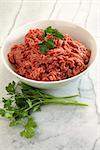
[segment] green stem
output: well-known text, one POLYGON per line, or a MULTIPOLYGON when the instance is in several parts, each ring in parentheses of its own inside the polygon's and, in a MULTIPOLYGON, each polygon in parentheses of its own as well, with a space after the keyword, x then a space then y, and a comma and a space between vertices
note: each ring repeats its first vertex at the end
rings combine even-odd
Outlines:
POLYGON ((76 95, 68 96, 55 96, 55 98, 67 98, 65 99, 70 98, 77 97, 81 94, 74 94, 76 95))
POLYGON ((30 110, 30 109, 39 104, 41 104, 45 102, 41 101, 39 102, 38 102, 34 104, 30 107, 24 110, 26 111, 30 110))
POLYGON ((83 103, 71 100, 69 101, 65 101, 60 99, 59 101, 58 99, 56 100, 57 99, 51 100, 47 99, 46 98, 45 103, 50 103, 59 104, 70 105, 70 104, 84 106, 88 106, 88 104, 83 103))
POLYGON ((65 99, 69 98, 78 97, 80 94, 79 93, 71 96, 54 96, 47 94, 43 93, 45 94, 43 96, 47 98, 65 98, 65 99))

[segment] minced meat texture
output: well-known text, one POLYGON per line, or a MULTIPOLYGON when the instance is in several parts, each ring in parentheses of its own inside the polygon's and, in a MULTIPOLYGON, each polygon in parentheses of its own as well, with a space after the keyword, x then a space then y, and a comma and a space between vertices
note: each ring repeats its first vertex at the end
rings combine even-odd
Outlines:
POLYGON ((8 54, 8 58, 11 64, 14 66, 16 73, 22 76, 33 80, 44 81, 56 81, 66 79, 74 76, 84 71, 87 67, 90 57, 91 53, 89 49, 88 49, 79 41, 73 40, 70 36, 66 34, 63 39, 59 39, 54 36, 50 34, 47 34, 47 36, 43 38, 42 35, 44 34, 44 30, 40 29, 32 29, 34 30, 29 30, 29 32, 25 35, 24 42, 21 44, 17 44, 13 46, 8 54), (39 49, 39 45, 38 43, 43 40, 47 40, 48 39, 53 39, 54 41, 54 48, 49 50, 46 54, 41 53, 41 51, 39 49))

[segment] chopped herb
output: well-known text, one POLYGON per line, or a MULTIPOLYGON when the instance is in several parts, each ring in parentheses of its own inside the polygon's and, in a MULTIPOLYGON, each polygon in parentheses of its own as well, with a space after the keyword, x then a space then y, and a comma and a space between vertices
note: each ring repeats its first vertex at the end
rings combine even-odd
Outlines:
POLYGON ((54 29, 50 26, 48 27, 44 30, 46 34, 48 33, 54 35, 55 34, 55 30, 57 29, 54 29))
POLYGON ((45 38, 46 36, 46 32, 44 30, 44 35, 43 33, 42 38, 45 38))
POLYGON ((47 40, 46 43, 47 47, 50 49, 54 48, 54 41, 52 40, 47 40))
MULTIPOLYGON (((45 54, 46 54, 47 51, 53 48, 54 48, 54 39, 52 38, 53 39, 49 39, 42 41, 41 41, 37 44, 39 44, 39 48, 42 53, 45 54)), ((48 35, 46 34, 50 34, 54 36, 59 39, 63 39, 64 38, 63 34, 58 31, 58 30, 53 28, 50 26, 48 27, 44 30, 44 35, 43 33, 42 38, 44 38, 48 35)))
POLYGON ((56 33, 55 31, 55 36, 58 38, 63 39, 64 38, 63 34, 57 31, 56 33))
POLYGON ((64 38, 63 34, 58 31, 58 30, 53 28, 51 26, 47 27, 44 31, 45 31, 45 37, 48 33, 53 35, 60 39, 64 38))
POLYGON ((47 45, 45 44, 39 46, 40 51, 44 54, 46 54, 46 53, 49 49, 47 45))
MULTIPOLYGON (((6 86, 7 95, 10 97, 6 98, 2 98, 2 101, 4 105, 4 108, 0 108, 0 115, 10 120, 9 127, 20 125, 24 128, 20 133, 21 136, 27 138, 32 138, 35 134, 37 126, 37 125, 33 117, 31 116, 32 112, 38 111, 41 110, 41 106, 47 104, 61 104, 68 105, 70 104, 82 106, 86 106, 88 105, 71 99, 80 95, 79 94, 70 96, 62 97, 58 97, 50 95, 45 93, 41 90, 36 88, 34 88, 22 82, 18 82, 18 84, 17 84, 13 81, 6 86)), ((47 42, 49 46, 49 47, 53 47, 53 43, 52 40, 48 40, 47 42)))
POLYGON ((52 40, 48 40, 46 41, 42 42, 44 41, 42 41, 37 44, 39 44, 39 48, 42 53, 45 54, 46 54, 46 52, 50 49, 54 48, 54 41, 52 40))

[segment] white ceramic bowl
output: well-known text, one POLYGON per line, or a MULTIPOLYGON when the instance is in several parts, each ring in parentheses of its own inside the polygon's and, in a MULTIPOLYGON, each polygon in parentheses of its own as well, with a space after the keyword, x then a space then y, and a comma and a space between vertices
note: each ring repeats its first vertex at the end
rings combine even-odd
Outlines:
POLYGON ((97 51, 96 43, 95 40, 91 34, 87 31, 81 27, 72 23, 64 21, 52 20, 48 21, 47 19, 46 21, 42 21, 34 22, 29 23, 21 27, 20 27, 13 32, 6 38, 4 43, 2 47, 1 53, 3 61, 5 66, 11 73, 22 81, 34 87, 40 88, 47 89, 57 88, 63 85, 70 84, 70 82, 72 82, 77 79, 85 73, 92 67, 96 57, 97 51), (53 27, 58 29, 60 32, 69 34, 70 35, 75 39, 79 40, 83 43, 90 49, 91 49, 91 56, 88 67, 86 70, 79 74, 71 78, 63 80, 58 81, 54 81, 46 82, 33 80, 25 78, 19 75, 14 72, 14 68, 12 66, 9 62, 7 57, 7 53, 10 51, 10 47, 15 43, 17 43, 23 41, 23 38, 28 31, 29 29, 36 28, 45 28, 49 26, 53 26, 53 27))

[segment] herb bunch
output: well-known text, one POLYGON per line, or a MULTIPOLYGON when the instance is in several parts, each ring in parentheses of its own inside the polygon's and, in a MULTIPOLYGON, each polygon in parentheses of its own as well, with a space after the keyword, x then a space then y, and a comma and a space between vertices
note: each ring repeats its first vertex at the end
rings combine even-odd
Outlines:
POLYGON ((19 125, 23 126, 24 129, 20 133, 21 136, 27 138, 32 138, 35 134, 37 126, 37 124, 32 116, 31 117, 32 112, 40 111, 41 110, 41 106, 47 104, 53 103, 56 104, 62 104, 66 105, 71 104, 83 106, 87 106, 88 105, 74 100, 70 100, 70 98, 73 98, 79 96, 79 94, 65 97, 58 97, 50 95, 45 93, 41 90, 36 88, 34 88, 22 82, 18 82, 17 85, 14 81, 10 83, 6 86, 7 96, 7 98, 2 98, 3 103, 4 107, 5 108, 0 108, 0 115, 10 120, 10 122, 9 126, 14 126, 19 125))

